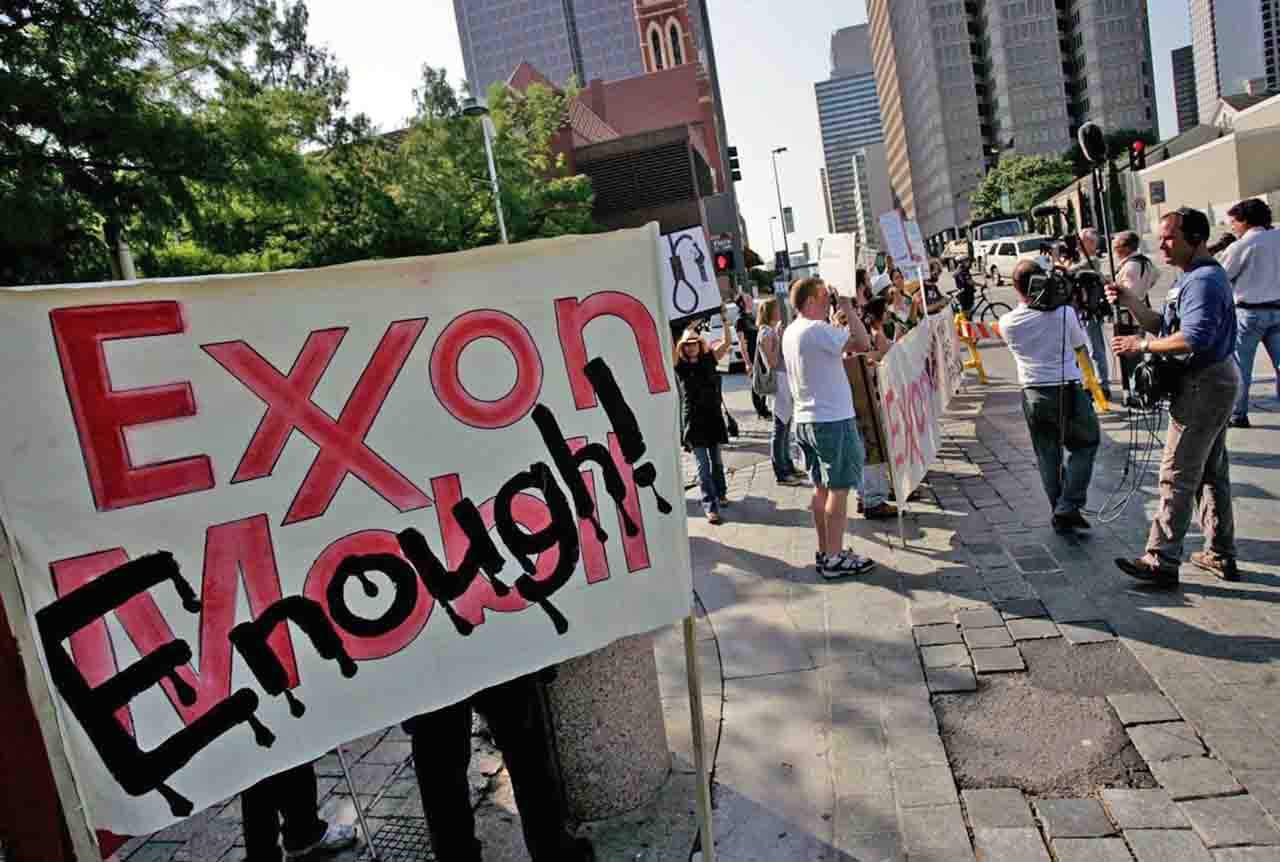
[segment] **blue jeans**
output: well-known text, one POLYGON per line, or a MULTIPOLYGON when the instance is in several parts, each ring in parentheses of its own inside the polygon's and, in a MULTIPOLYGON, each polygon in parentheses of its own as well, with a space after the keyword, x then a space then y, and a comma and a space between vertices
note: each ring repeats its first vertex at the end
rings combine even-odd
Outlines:
POLYGON ((1238 327, 1236 356, 1242 379, 1242 389, 1232 415, 1237 418, 1247 417, 1249 408, 1249 397, 1255 358, 1260 344, 1265 346, 1273 367, 1277 374, 1277 397, 1280 398, 1280 309, 1246 309, 1238 308, 1236 312, 1238 327))
POLYGON ((1099 383, 1104 392, 1109 392, 1109 368, 1107 343, 1102 321, 1096 319, 1089 322, 1086 328, 1090 343, 1090 358, 1099 383))
POLYGON ((719 500, 727 494, 727 488, 720 446, 696 447, 692 451, 697 462, 699 483, 702 496, 702 503, 705 513, 719 512, 719 500))
POLYGON ((776 479, 780 481, 791 476, 797 471, 791 455, 790 446, 791 432, 789 423, 781 421, 775 414, 773 422, 773 429, 771 441, 771 459, 776 479))

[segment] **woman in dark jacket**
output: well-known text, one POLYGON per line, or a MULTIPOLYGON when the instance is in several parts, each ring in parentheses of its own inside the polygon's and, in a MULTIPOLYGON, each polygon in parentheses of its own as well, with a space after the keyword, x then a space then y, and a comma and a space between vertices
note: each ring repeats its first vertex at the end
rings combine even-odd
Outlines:
MULTIPOLYGON (((731 346, 728 334, 731 330, 726 321, 724 339, 709 349, 694 328, 687 329, 675 346, 674 367, 681 384, 683 396, 683 415, 682 444, 696 459, 703 506, 708 521, 713 524, 722 524, 720 509, 728 504, 727 487, 720 447, 729 441, 722 409, 721 382, 717 366, 731 346)), ((722 321, 726 317, 722 306, 722 321)))

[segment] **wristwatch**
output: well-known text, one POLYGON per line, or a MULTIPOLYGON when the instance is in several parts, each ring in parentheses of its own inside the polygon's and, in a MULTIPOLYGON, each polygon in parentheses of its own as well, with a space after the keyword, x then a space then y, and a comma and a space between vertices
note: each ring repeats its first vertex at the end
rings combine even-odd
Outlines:
POLYGON ((1144 337, 1141 341, 1139 345, 1141 353, 1145 355, 1150 353, 1149 347, 1150 341, 1149 337, 1144 337))

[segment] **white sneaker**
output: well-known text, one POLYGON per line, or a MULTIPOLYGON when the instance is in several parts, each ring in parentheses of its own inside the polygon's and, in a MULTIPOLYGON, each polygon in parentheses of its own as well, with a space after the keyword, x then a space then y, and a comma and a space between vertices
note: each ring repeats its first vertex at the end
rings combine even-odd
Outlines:
POLYGON ((304 848, 285 852, 286 858, 295 859, 303 857, 315 852, 333 852, 353 846, 357 841, 357 831, 354 825, 329 823, 324 834, 319 840, 304 848))
POLYGON ((834 580, 850 576, 863 574, 871 570, 875 565, 874 561, 859 555, 849 550, 845 550, 836 555, 827 557, 820 562, 819 573, 825 580, 834 580))

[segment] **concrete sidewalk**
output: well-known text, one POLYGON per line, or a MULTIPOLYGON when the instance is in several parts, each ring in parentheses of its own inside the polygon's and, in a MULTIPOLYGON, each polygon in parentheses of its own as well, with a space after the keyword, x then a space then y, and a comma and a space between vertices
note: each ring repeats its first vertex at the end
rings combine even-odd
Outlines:
MULTIPOLYGON (((852 546, 880 563, 866 578, 825 583, 813 571, 814 538, 807 510, 808 488, 777 488, 767 463, 767 426, 755 420, 740 381, 727 395, 745 430, 729 454, 731 507, 721 528, 706 524, 692 490, 688 497, 706 726, 712 747, 717 858, 728 860, 912 860, 1072 860, 1255 861, 1280 859, 1280 571, 1275 531, 1280 459, 1271 443, 1280 415, 1256 408, 1254 429, 1231 436, 1243 580, 1228 585, 1185 566, 1180 593, 1140 593, 1114 569, 1111 558, 1139 553, 1155 501, 1151 474, 1118 520, 1074 537, 1052 532, 1005 350, 990 346, 983 351, 994 382, 962 393, 947 424, 945 446, 926 483, 926 501, 909 506, 906 549, 898 548, 896 522, 851 521, 852 546)), ((631 815, 586 826, 605 860, 688 861, 697 840, 683 646, 676 629, 659 633, 655 646, 675 770, 659 798, 631 815)), ((385 859, 425 859, 419 807, 404 737, 390 730, 347 747, 385 859), (390 839, 404 843, 403 855, 391 855, 390 839)), ((130 862, 240 859, 236 802, 128 848, 130 862)), ((487 859, 525 859, 508 781, 495 751, 478 735, 473 783, 487 859)), ((1122 420, 1109 416, 1090 501, 1097 508, 1120 481, 1130 440, 1122 420)), ((350 821, 353 810, 328 758, 320 764, 327 814, 350 821)))

